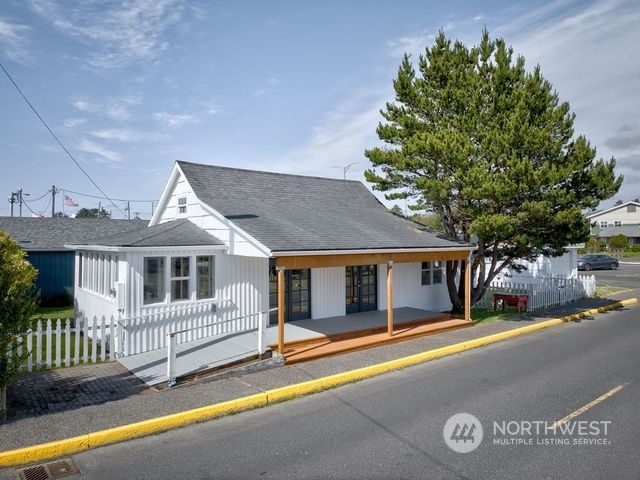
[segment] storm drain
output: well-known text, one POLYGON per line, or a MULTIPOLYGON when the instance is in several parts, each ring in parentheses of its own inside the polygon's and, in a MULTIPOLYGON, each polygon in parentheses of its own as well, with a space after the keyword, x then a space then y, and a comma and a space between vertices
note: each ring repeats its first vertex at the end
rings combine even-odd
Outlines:
POLYGON ((52 480, 62 478, 71 475, 80 473, 79 471, 71 459, 66 459, 26 468, 18 471, 19 477, 22 480, 52 480))

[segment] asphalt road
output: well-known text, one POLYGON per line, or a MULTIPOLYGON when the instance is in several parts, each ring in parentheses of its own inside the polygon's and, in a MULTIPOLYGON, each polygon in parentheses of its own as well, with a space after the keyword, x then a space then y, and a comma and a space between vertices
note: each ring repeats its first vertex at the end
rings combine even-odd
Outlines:
MULTIPOLYGON (((621 263, 619 270, 593 270, 589 272, 580 271, 579 275, 588 274, 595 274, 597 285, 606 285, 629 288, 640 288, 640 261, 639 263, 629 264, 621 263)), ((625 262, 624 258, 621 262, 625 262)))
MULTIPOLYGON (((640 404, 640 306, 608 313, 581 322, 564 325, 300 399, 145 438, 73 455, 73 459, 86 479, 323 478, 522 479, 640 479, 640 433, 637 409, 640 404), (476 415, 484 429, 483 441, 470 453, 455 453, 443 440, 443 425, 453 414, 465 412, 476 415), (525 422, 547 422, 546 426, 565 417, 615 388, 619 389, 564 425, 584 425, 591 430, 584 435, 528 435, 525 422), (495 430, 494 423, 510 426, 511 435, 495 430)), ((14 470, 0 472, 0 478, 17 478, 14 470)))

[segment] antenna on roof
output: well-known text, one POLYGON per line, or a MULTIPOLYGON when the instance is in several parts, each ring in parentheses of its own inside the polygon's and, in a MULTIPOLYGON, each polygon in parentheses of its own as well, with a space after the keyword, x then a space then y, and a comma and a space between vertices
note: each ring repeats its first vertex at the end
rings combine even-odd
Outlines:
POLYGON ((334 166, 331 168, 341 168, 343 171, 343 180, 346 180, 346 175, 351 166, 359 164, 359 162, 352 162, 345 166, 334 166))

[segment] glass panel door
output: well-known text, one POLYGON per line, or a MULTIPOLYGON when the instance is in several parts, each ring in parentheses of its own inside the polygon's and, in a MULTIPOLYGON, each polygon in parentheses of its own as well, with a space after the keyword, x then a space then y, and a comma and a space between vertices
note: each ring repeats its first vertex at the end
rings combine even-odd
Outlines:
POLYGON ((346 313, 349 314, 364 311, 377 310, 377 265, 367 265, 365 266, 349 266, 345 267, 345 291, 346 313))

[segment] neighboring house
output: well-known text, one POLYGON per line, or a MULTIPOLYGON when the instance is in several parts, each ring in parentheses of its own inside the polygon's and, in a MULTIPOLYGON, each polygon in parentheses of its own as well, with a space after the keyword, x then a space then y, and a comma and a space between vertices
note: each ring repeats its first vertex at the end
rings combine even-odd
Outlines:
MULTIPOLYGON (((162 338, 148 339, 146 350, 164 346, 166 332, 178 326, 183 312, 199 312, 203 325, 214 317, 225 325, 224 331, 249 331, 271 323, 342 316, 369 310, 386 310, 392 325, 394 308, 406 306, 433 311, 445 311, 451 309, 443 265, 445 260, 467 260, 474 246, 451 240, 434 231, 389 212, 361 182, 245 170, 181 162, 176 162, 148 228, 87 243, 73 242, 76 250, 76 297, 78 314, 85 317, 110 318, 121 316, 128 333, 150 322, 164 322, 162 338), (268 309, 279 306, 278 313, 269 316, 268 309)), ((467 296, 465 317, 469 320, 469 301, 467 296)), ((463 273, 469 283, 469 268, 463 273)))
POLYGON ((65 296, 73 298, 74 290, 74 271, 75 255, 73 250, 65 247, 65 244, 82 242, 102 236, 107 236, 139 228, 147 225, 147 221, 99 219, 0 217, 0 229, 5 231, 27 254, 29 262, 38 270, 36 285, 40 292, 41 301, 45 303, 57 299, 63 300, 65 296))
MULTIPOLYGON (((615 235, 622 234, 629 236, 627 233, 631 233, 633 238, 638 238, 640 235, 633 229, 626 229, 623 227, 638 227, 640 230, 640 203, 634 201, 630 201, 607 209, 590 213, 585 216, 590 222, 592 236, 606 241, 615 235)), ((640 243, 640 241, 629 242, 632 243, 640 243)))
POLYGON ((605 241, 608 245, 612 237, 621 234, 627 237, 627 241, 629 245, 635 245, 640 244, 640 225, 627 225, 623 226, 613 227, 608 227, 604 228, 597 234, 597 238, 605 241))

